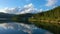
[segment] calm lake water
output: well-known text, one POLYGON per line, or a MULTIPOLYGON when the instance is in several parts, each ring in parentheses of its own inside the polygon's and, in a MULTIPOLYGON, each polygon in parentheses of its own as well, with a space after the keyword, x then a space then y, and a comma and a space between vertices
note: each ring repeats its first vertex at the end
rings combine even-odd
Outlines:
POLYGON ((6 23, 8 22, 4 23, 0 23, 0 34, 52 34, 52 33, 46 30, 39 28, 32 24, 26 24, 22 23, 10 22, 6 23))

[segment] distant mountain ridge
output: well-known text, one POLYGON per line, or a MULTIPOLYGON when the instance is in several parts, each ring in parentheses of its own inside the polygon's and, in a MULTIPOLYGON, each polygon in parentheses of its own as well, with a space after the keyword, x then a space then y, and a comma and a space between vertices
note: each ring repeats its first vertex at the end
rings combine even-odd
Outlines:
POLYGON ((14 14, 2 13, 0 11, 0 18, 9 18, 13 16, 14 16, 14 14))

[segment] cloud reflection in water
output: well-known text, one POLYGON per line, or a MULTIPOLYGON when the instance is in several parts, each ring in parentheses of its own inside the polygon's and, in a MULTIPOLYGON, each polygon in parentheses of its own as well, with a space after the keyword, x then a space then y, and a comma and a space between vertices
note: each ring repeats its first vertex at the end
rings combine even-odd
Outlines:
POLYGON ((0 34, 53 34, 43 29, 39 28, 38 28, 32 24, 28 25, 30 24, 17 23, 4 23, 0 24, 0 34))

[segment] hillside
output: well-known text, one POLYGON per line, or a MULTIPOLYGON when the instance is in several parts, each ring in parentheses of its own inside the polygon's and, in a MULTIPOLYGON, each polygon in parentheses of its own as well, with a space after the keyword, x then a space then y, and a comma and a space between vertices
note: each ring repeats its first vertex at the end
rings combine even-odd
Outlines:
POLYGON ((30 16, 29 21, 33 23, 34 24, 39 27, 47 30, 55 34, 60 34, 60 6, 58 7, 57 7, 51 10, 42 12, 41 13, 35 14, 31 17, 30 16))
POLYGON ((0 12, 0 18, 10 18, 14 16, 14 14, 11 14, 0 12))
POLYGON ((21 14, 13 16, 12 19, 13 21, 22 22, 27 22, 28 20, 33 14, 27 13, 25 14, 21 14))
POLYGON ((41 12, 42 13, 35 14, 28 20, 38 20, 36 21, 43 20, 50 20, 48 21, 52 20, 55 21, 59 20, 60 22, 60 6, 59 6, 55 8, 50 10, 41 12))
POLYGON ((0 12, 0 22, 3 21, 11 21, 13 16, 16 16, 13 14, 11 14, 0 12))

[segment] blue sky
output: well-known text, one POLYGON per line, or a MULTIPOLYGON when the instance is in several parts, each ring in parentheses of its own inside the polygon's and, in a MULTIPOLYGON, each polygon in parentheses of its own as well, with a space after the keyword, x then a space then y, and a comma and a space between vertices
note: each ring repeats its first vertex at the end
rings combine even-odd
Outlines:
POLYGON ((49 9, 51 9, 56 6, 60 6, 59 2, 60 4, 60 0, 0 0, 0 9, 3 8, 7 8, 5 7, 11 8, 20 7, 24 7, 24 6, 29 4, 32 3, 32 4, 34 7, 34 8, 46 10, 49 9))

